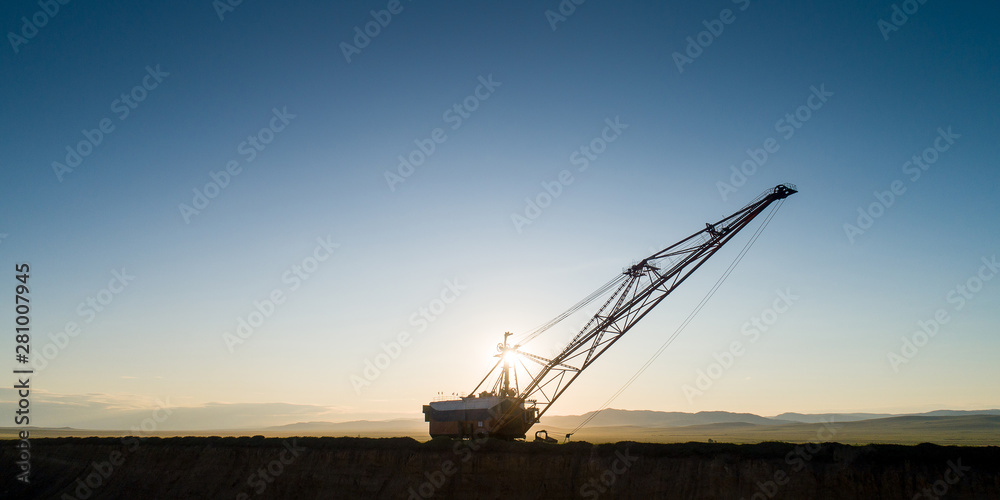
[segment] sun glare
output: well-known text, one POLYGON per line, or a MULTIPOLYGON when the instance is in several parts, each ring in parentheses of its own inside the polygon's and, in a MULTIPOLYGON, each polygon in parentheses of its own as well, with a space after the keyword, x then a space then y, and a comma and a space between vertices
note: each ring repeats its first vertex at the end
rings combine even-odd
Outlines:
POLYGON ((509 350, 503 354, 503 360, 505 365, 514 366, 521 356, 517 352, 512 350, 509 350))

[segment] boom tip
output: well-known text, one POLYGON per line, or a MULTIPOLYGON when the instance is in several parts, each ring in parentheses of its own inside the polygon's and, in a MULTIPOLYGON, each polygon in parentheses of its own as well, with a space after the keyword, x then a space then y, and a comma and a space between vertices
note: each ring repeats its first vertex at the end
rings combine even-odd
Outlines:
POLYGON ((773 190, 773 194, 779 195, 779 198, 784 198, 798 192, 797 188, 794 184, 786 183, 777 185, 773 190))

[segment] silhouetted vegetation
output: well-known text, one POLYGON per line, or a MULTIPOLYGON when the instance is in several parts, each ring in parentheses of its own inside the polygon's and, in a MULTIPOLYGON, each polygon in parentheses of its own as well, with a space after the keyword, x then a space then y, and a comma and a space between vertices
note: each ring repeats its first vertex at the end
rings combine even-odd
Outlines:
MULTIPOLYGON (((595 445, 584 441, 555 444, 527 441, 511 441, 488 439, 462 441, 442 438, 421 442, 409 437, 375 438, 351 437, 266 437, 258 435, 235 437, 126 437, 122 438, 86 437, 37 438, 32 441, 33 446, 48 446, 77 445, 118 447, 139 439, 143 447, 160 447, 281 448, 288 439, 295 439, 298 446, 313 450, 403 450, 416 451, 431 450, 451 453, 456 446, 469 447, 477 452, 558 455, 593 453, 605 457, 627 448, 630 454, 645 457, 687 458, 692 457, 721 459, 725 461, 736 461, 746 459, 780 460, 808 445, 784 442, 765 442, 754 444, 709 443, 699 442, 677 443, 644 443, 627 441, 595 445)), ((849 456, 852 463, 878 465, 906 460, 921 463, 942 463, 959 455, 986 468, 1000 468, 1000 447, 992 446, 981 447, 943 446, 926 443, 914 446, 883 444, 873 444, 858 446, 835 443, 809 443, 809 460, 820 463, 835 463, 849 456)))

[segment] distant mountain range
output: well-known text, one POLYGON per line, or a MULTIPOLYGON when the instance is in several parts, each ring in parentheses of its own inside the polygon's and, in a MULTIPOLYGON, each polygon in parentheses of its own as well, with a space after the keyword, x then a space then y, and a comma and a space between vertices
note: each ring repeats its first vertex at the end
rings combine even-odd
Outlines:
POLYGON ((891 417, 912 416, 935 417, 949 417, 979 415, 1000 415, 1000 409, 991 409, 987 410, 966 411, 956 410, 938 410, 929 412, 913 414, 886 414, 864 413, 853 413, 841 414, 837 413, 817 414, 784 413, 771 418, 779 420, 792 421, 806 423, 814 423, 828 421, 832 419, 837 422, 843 422, 858 421, 891 417))
MULTIPOLYGON (((626 441, 659 442, 707 442, 754 443, 766 441, 803 442, 821 440, 850 444, 887 443, 907 444, 928 443, 979 446, 1000 444, 1000 409, 969 411, 943 410, 912 414, 848 413, 809 414, 785 413, 767 418, 756 414, 709 411, 696 413, 609 409, 600 412, 566 416, 546 416, 528 432, 529 441, 535 431, 544 430, 561 439, 572 432, 572 439, 596 443, 626 441), (589 418, 587 425, 580 427, 589 418)), ((399 418, 390 420, 308 421, 276 426, 246 426, 239 428, 222 429, 205 426, 195 430, 163 429, 149 434, 164 436, 191 435, 348 436, 369 437, 395 437, 406 436, 421 440, 429 439, 427 425, 422 418, 399 418)), ((32 437, 124 435, 122 430, 91 430, 65 427, 61 428, 32 428, 32 437)), ((0 428, 0 438, 13 439, 18 429, 0 428)))
POLYGON ((322 421, 314 422, 303 422, 285 425, 268 427, 262 430, 271 432, 290 433, 331 433, 342 432, 346 434, 364 434, 370 436, 377 436, 382 434, 407 435, 414 433, 427 433, 427 424, 421 419, 393 419, 376 421, 362 420, 335 423, 322 421))
POLYGON ((547 425, 560 427, 575 428, 588 418, 592 418, 587 426, 620 426, 624 425, 646 427, 675 427, 722 423, 747 423, 761 425, 775 425, 791 423, 791 420, 779 420, 775 418, 769 418, 747 413, 735 413, 720 411, 706 411, 695 413, 635 410, 606 409, 594 416, 594 412, 573 416, 559 416, 543 417, 542 421, 547 425))
MULTIPOLYGON (((1000 417, 1000 409, 993 409, 972 411, 942 410, 913 414, 841 413, 810 414, 785 413, 772 417, 765 417, 749 413, 736 413, 721 411, 706 411, 694 413, 639 410, 606 409, 600 412, 589 412, 583 415, 561 416, 544 416, 540 425, 572 430, 591 417, 586 427, 625 427, 670 428, 719 424, 751 424, 759 426, 786 426, 792 424, 842 423, 903 417, 964 417, 976 415, 995 416, 1000 417)), ((406 434, 413 432, 426 433, 426 423, 421 419, 394 419, 379 421, 362 420, 345 422, 304 422, 286 425, 268 427, 262 430, 277 432, 303 432, 394 433, 406 434)))

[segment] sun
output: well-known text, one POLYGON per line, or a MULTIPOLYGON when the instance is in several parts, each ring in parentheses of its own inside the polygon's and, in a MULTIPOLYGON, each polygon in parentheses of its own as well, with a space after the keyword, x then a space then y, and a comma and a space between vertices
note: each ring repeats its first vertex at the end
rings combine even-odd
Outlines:
POLYGON ((521 359, 521 355, 514 350, 507 350, 502 356, 503 361, 505 365, 516 365, 516 362, 521 359))

